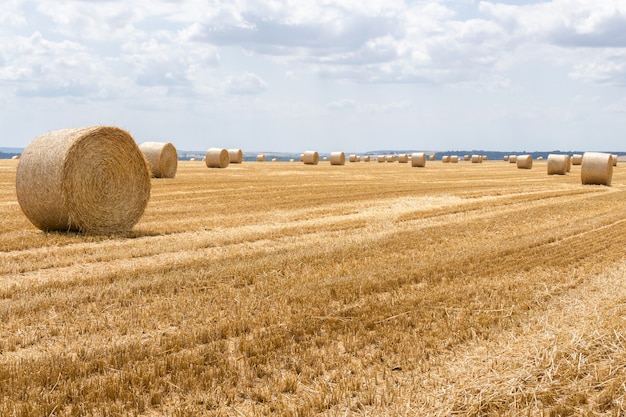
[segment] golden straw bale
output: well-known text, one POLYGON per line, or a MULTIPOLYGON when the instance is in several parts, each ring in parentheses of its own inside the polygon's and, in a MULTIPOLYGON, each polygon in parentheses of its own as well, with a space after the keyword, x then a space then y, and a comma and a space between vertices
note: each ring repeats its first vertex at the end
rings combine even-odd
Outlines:
POLYGON ((450 163, 458 163, 459 161, 459 159, 458 155, 451 155, 450 158, 450 163))
POLYGON ((585 152, 582 157, 581 170, 581 180, 582 184, 593 184, 610 186, 611 184, 613 171, 612 155, 607 153, 591 152, 585 152))
POLYGON ((435 161, 436 160, 436 156, 435 154, 431 154, 429 157, 430 162, 431 161, 435 161))
POLYGON ((508 162, 509 159, 509 155, 505 155, 504 154, 503 161, 508 162))
POLYGON ((425 152, 416 152, 411 155, 411 161, 412 167, 425 167, 426 163, 426 156, 425 152))
POLYGON ((302 161, 304 164, 311 165, 317 165, 319 162, 319 155, 317 151, 305 151, 303 155, 302 156, 302 161))
POLYGON ((613 166, 617 166, 618 159, 618 155, 617 154, 613 154, 611 155, 612 157, 612 164, 613 166))
POLYGON ((547 175, 565 175, 567 171, 567 167, 569 164, 569 159, 568 155, 549 154, 547 160, 547 175))
POLYGON ((471 160, 471 156, 469 155, 464 155, 463 158, 464 161, 469 161, 471 160))
POLYGON ((366 162, 370 162, 371 160, 371 156, 367 155, 366 154, 363 158, 363 161, 366 162))
POLYGON ((143 154, 129 133, 116 127, 106 126, 96 126, 83 128, 71 128, 49 132, 36 138, 25 148, 16 170, 16 189, 18 202, 26 216, 36 227, 44 231, 75 231, 97 234, 108 234, 131 230, 143 214, 150 196, 150 172, 143 154))
POLYGON ((353 154, 350 154, 349 157, 349 162, 357 162, 357 155, 353 154))
POLYGON ((376 158, 377 162, 381 163, 386 161, 386 159, 385 155, 378 155, 376 158))
POLYGON ((409 159, 409 158, 408 154, 404 153, 405 154, 399 154, 397 158, 397 159, 399 163, 408 163, 409 159))
POLYGON ((152 176, 156 178, 174 178, 177 171, 178 157, 176 149, 172 143, 166 142, 143 142, 139 147, 147 161, 152 176))
POLYGON ((471 162, 474 163, 482 163, 482 159, 481 155, 480 155, 475 154, 471 156, 471 162))
POLYGON ((397 158, 396 155, 386 155, 385 160, 388 162, 395 162, 397 158))
POLYGON ((227 151, 229 155, 229 162, 235 164, 241 164, 243 161, 243 153, 241 149, 228 149, 227 151))
POLYGON ((20 159, 20 155, 14 155, 10 158, 13 160, 15 160, 20 159))
POLYGON ((205 160, 206 166, 210 168, 225 168, 229 166, 230 160, 229 154, 227 150, 222 148, 211 148, 206 151, 205 160))
POLYGON ((582 163, 582 155, 580 154, 573 154, 571 158, 572 165, 581 165, 582 163))
POLYGON ((572 159, 571 159, 570 155, 566 155, 567 165, 566 172, 570 172, 571 170, 572 163, 572 159))
POLYGON ((444 155, 443 157, 442 155, 441 162, 444 163, 449 163, 451 158, 450 157, 449 155, 444 155))
POLYGON ((533 162, 532 155, 518 155, 516 160, 517 168, 520 169, 532 169, 533 162))
POLYGON ((330 155, 330 164, 333 165, 345 165, 345 156, 344 152, 332 152, 330 155))
POLYGON ((510 155, 509 158, 509 163, 514 164, 517 162, 517 156, 515 155, 510 155))
POLYGON ((256 158, 257 162, 265 162, 266 158, 267 157, 263 154, 258 154, 256 158))

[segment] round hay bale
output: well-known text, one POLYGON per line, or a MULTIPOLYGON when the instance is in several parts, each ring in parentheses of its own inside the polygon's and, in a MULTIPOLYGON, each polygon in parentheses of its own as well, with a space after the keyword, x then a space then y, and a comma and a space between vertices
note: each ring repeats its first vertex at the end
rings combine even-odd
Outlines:
POLYGON ((16 160, 20 159, 20 155, 14 155, 11 157, 12 160, 16 160))
POLYGON ((517 161, 517 155, 510 155, 509 158, 509 163, 515 164, 517 161))
POLYGON ((345 165, 345 156, 344 152, 332 152, 330 155, 330 164, 333 165, 345 165))
POLYGON ((436 156, 435 154, 431 154, 429 157, 429 161, 434 161, 436 160, 436 156))
POLYGON ((566 172, 570 172, 571 170, 572 163, 571 162, 571 157, 568 155, 564 155, 566 156, 567 164, 566 172))
POLYGON ((317 165, 319 162, 319 155, 317 151, 305 151, 302 155, 302 161, 304 164, 311 165, 317 165))
POLYGON ((571 161, 572 165, 581 165, 582 163, 582 155, 580 154, 573 154, 571 158, 571 161))
POLYGON ((569 164, 569 158, 567 155, 549 154, 547 160, 547 175, 565 175, 567 171, 567 168, 569 164))
POLYGON ((150 196, 150 172, 143 154, 129 133, 116 127, 106 126, 97 126, 82 128, 71 128, 49 132, 36 138, 25 148, 16 170, 16 188, 18 203, 28 219, 38 228, 44 231, 75 231, 93 234, 108 234, 131 230, 143 214, 150 196))
POLYGON ((266 158, 267 157, 263 154, 258 154, 256 158, 257 162, 265 162, 266 158))
POLYGON ((143 142, 139 147, 143 154, 148 164, 152 177, 159 178, 174 178, 177 171, 178 157, 176 149, 172 143, 166 142, 143 142))
POLYGON ((357 162, 357 155, 353 154, 350 154, 349 157, 349 162, 357 162))
POLYGON ((531 169, 532 167, 533 162, 532 155, 518 155, 516 160, 517 168, 520 169, 531 169))
POLYGON ((363 161, 366 162, 370 162, 371 160, 371 156, 367 155, 366 154, 363 158, 363 161))
POLYGON ((479 155, 474 154, 474 155, 471 156, 471 162, 474 163, 482 163, 482 157, 479 155))
POLYGON ((229 149, 227 150, 229 157, 229 163, 237 164, 241 164, 243 161, 243 153, 241 149, 229 149))
POLYGON ((610 186, 613 172, 612 155, 607 153, 591 152, 585 152, 582 157, 581 170, 581 178, 582 184, 593 184, 610 186))
POLYGON ((277 158, 273 158, 272 157, 271 162, 278 162, 278 159, 277 158))
POLYGON ((386 155, 385 158, 386 162, 390 162, 391 163, 396 161, 396 155, 386 155))
POLYGON ((425 167, 426 163, 426 156, 425 152, 416 152, 411 155, 411 163, 412 167, 425 167))
POLYGON ((222 148, 211 148, 206 151, 205 157, 205 162, 207 167, 212 168, 225 168, 229 166, 230 160, 229 154, 227 150, 222 148))
POLYGON ((545 159, 541 156, 539 156, 538 158, 537 156, 537 161, 542 161, 545 159))
POLYGON ((450 158, 450 163, 458 163, 459 161, 459 159, 458 155, 451 155, 450 158))
POLYGON ((471 160, 471 156, 469 155, 464 155, 463 158, 464 161, 469 161, 471 160))
POLYGON ((504 154, 503 161, 508 162, 509 159, 509 155, 505 155, 504 154))
POLYGON ((376 159, 378 161, 376 162, 382 163, 386 161, 386 159, 385 155, 378 155, 376 159))
POLYGON ((399 154, 397 158, 399 163, 408 163, 409 159, 409 158, 408 154, 404 153, 406 154, 399 154))
POLYGON ((613 166, 617 166, 618 159, 618 155, 617 154, 613 154, 611 155, 612 157, 612 164, 613 166))
POLYGON ((449 163, 451 158, 450 157, 449 155, 443 155, 441 159, 442 163, 449 163))

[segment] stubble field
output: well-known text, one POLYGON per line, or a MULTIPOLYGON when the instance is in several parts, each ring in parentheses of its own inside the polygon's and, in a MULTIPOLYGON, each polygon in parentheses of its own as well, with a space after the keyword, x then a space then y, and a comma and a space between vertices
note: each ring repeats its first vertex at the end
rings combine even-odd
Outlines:
POLYGON ((244 162, 223 170, 209 169, 201 162, 180 162, 176 179, 152 179, 152 196, 145 213, 131 233, 109 236, 41 232, 31 225, 21 211, 15 197, 15 161, 0 162, 0 416, 142 415, 147 416, 307 416, 440 416, 459 415, 560 416, 573 415, 613 416, 626 414, 626 172, 619 165, 614 171, 612 187, 580 185, 580 165, 565 176, 547 176, 545 163, 536 162, 532 170, 520 170, 504 161, 450 164, 430 161, 424 169, 397 163, 348 163, 344 166, 244 162))

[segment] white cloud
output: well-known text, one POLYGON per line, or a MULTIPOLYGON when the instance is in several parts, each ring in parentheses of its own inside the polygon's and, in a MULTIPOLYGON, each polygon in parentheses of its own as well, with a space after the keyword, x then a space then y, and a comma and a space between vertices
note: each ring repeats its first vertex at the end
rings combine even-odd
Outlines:
POLYGON ((268 86, 265 81, 255 74, 247 72, 245 73, 236 75, 232 75, 227 78, 225 82, 225 91, 231 94, 242 95, 252 95, 259 94, 267 90, 268 86))

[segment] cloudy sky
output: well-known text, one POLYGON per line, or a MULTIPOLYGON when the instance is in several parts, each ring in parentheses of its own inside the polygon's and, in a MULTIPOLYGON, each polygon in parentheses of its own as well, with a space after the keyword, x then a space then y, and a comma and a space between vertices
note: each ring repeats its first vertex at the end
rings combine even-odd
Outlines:
POLYGON ((585 150, 626 151, 626 0, 481 1, 465 0, 118 0, 1 0, 0 11, 0 147, 23 147, 40 134, 60 128, 112 124, 128 130, 137 141, 172 141, 179 150, 205 150, 209 147, 236 147, 248 151, 277 151, 300 152, 306 150, 359 152, 382 149, 544 151, 559 150, 585 150))

